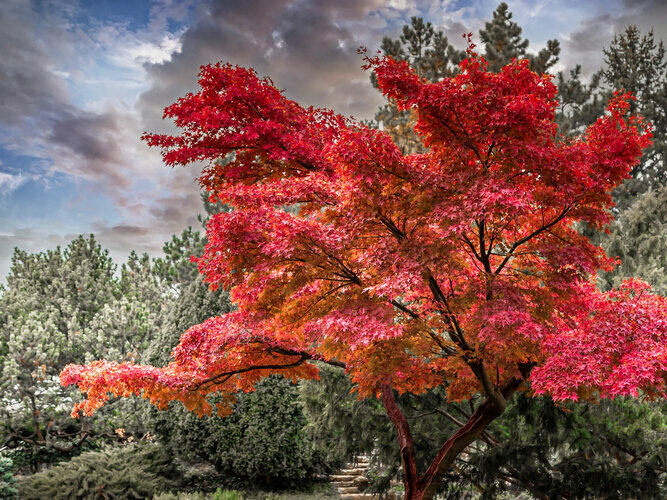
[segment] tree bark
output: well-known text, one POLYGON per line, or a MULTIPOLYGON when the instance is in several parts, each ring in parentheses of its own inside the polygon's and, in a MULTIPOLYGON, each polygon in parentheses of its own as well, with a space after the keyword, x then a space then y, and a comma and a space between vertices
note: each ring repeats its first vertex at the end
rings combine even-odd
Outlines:
MULTIPOLYGON (((497 406, 493 399, 487 398, 477 409, 466 423, 444 443, 423 475, 418 475, 415 450, 408 422, 396 403, 390 383, 381 384, 382 402, 397 431, 404 474, 405 500, 432 500, 446 472, 452 465, 456 457, 470 444, 477 439, 493 420, 502 414, 505 408, 497 406)), ((510 379, 500 390, 505 399, 509 400, 527 377, 531 369, 522 370, 524 377, 510 379)))

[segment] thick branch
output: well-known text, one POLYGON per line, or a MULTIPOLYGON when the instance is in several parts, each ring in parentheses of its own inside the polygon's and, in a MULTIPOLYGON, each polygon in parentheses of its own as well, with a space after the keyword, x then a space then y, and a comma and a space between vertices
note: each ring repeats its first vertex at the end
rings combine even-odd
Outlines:
POLYGON ((503 395, 501 390, 492 382, 484 365, 482 362, 474 362, 466 360, 466 362, 482 385, 485 393, 487 397, 494 401, 495 405, 503 412, 507 404, 506 398, 503 395))
MULTIPOLYGON (((487 426, 503 412, 505 408, 498 408, 493 400, 489 398, 480 405, 465 425, 450 438, 441 448, 425 473, 419 480, 419 489, 424 491, 424 498, 432 498, 436 491, 442 478, 448 469, 453 463, 457 455, 480 436, 487 426)), ((532 369, 532 365, 522 365, 521 370, 523 378, 511 378, 500 390, 504 399, 509 399, 521 385, 532 369)))
POLYGON ((416 455, 412 439, 408 422, 397 404, 394 397, 392 387, 388 382, 381 385, 382 401, 388 416, 392 421, 397 431, 404 474, 405 498, 409 499, 414 498, 418 495, 418 491, 413 491, 419 482, 419 478, 417 470, 416 455))

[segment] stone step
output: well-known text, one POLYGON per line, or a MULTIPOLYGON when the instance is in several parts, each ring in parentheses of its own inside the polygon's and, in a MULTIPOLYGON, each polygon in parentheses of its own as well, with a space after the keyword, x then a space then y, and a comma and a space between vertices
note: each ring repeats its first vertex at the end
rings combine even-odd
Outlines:
POLYGON ((338 471, 339 474, 344 475, 348 474, 349 475, 360 475, 366 472, 366 469, 356 468, 345 468, 347 469, 342 469, 338 471))
POLYGON ((354 475, 350 474, 337 474, 329 476, 331 482, 340 481, 351 481, 359 477, 359 475, 355 474, 354 475))
POLYGON ((335 486, 339 488, 344 487, 351 487, 355 486, 356 487, 357 482, 349 480, 351 481, 331 481, 331 483, 335 486))
POLYGON ((347 463, 345 468, 338 471, 329 478, 332 485, 336 488, 342 499, 355 500, 378 498, 373 495, 368 493, 362 493, 363 489, 367 487, 368 481, 364 478, 370 466, 370 461, 368 457, 362 455, 354 458, 352 462, 347 463))

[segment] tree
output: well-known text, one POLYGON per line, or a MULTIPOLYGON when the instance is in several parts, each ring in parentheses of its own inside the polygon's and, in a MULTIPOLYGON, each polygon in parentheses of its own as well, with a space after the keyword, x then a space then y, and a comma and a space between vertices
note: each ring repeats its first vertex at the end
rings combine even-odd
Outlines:
POLYGON ((635 166, 632 173, 633 182, 625 184, 622 198, 630 198, 630 201, 624 199, 623 207, 629 206, 631 200, 651 188, 655 189, 667 183, 666 157, 667 153, 667 61, 665 57, 665 48, 662 41, 656 43, 652 29, 642 36, 636 25, 630 25, 620 34, 615 35, 609 47, 604 49, 605 64, 601 71, 602 79, 610 90, 623 90, 631 93, 636 98, 630 102, 630 112, 642 114, 652 124, 653 144, 646 152, 639 164, 635 166))
MULTIPOLYGON (((432 24, 418 17, 412 17, 410 24, 403 26, 402 33, 398 39, 384 37, 381 44, 382 53, 396 60, 407 61, 420 77, 432 82, 437 82, 444 78, 454 76, 458 71, 458 65, 466 56, 465 51, 455 49, 441 30, 434 28, 432 24)), ((515 59, 527 59, 532 69, 539 73, 545 73, 557 62, 560 51, 559 41, 555 40, 548 41, 547 46, 535 55, 526 52, 529 42, 521 39, 522 28, 512 21, 512 14, 505 3, 501 3, 493 14, 492 22, 486 22, 486 29, 480 30, 480 36, 486 48, 485 56, 492 71, 496 72, 515 59)), ((413 130, 415 119, 414 113, 409 110, 399 111, 391 100, 388 104, 382 107, 376 114, 375 119, 391 137, 404 154, 419 152, 423 152, 423 146, 413 130)), ((370 81, 377 87, 376 79, 373 74, 370 81)))
MULTIPOLYGON (((67 363, 88 361, 85 356, 90 344, 87 332, 88 326, 106 305, 115 300, 114 266, 106 251, 102 250, 91 234, 89 238, 79 237, 70 243, 64 251, 59 248, 44 253, 32 254, 15 249, 5 291, 0 299, 1 329, 2 343, 6 346, 0 364, 0 386, 3 396, 0 402, 2 437, 7 442, 22 443, 65 450, 83 442, 88 434, 86 426, 77 426, 66 416, 75 392, 63 389, 58 382, 58 374, 67 363)), ((96 349, 91 355, 98 358, 103 352, 96 349)))
POLYGON ((653 191, 648 191, 642 195, 627 209, 623 211, 610 227, 610 232, 603 240, 602 245, 610 256, 620 258, 621 264, 611 272, 601 276, 607 289, 619 285, 626 279, 635 276, 649 283, 655 292, 664 296, 667 295, 667 184, 653 191))
POLYGON ((127 264, 122 266, 119 279, 114 277, 116 267, 109 256, 91 236, 75 238, 63 251, 59 248, 42 253, 32 254, 15 249, 7 288, 0 299, 0 344, 6 345, 4 352, 0 352, 0 375, 2 387, 0 434, 4 443, 15 446, 33 446, 35 463, 49 452, 77 452, 87 441, 121 427, 130 432, 145 432, 137 401, 118 400, 96 419, 74 422, 69 418, 70 406, 77 396, 77 392, 60 387, 58 375, 67 363, 82 363, 103 357, 120 361, 141 361, 141 356, 148 348, 148 341, 160 327, 161 319, 171 300, 153 273, 148 256, 131 253, 127 264))
POLYGON ((516 23, 511 20, 513 16, 505 2, 501 2, 493 14, 492 20, 485 23, 485 29, 480 30, 480 36, 485 48, 484 56, 488 63, 489 70, 495 72, 499 71, 514 59, 528 59, 531 67, 537 73, 545 73, 558 62, 558 56, 560 52, 560 44, 556 39, 547 41, 547 47, 539 51, 538 55, 533 55, 526 52, 530 41, 521 38, 522 28, 516 23))
POLYGON ((562 71, 558 73, 558 92, 560 104, 560 109, 556 116, 560 133, 569 136, 577 136, 604 114, 605 104, 611 97, 611 93, 601 93, 600 88, 601 73, 597 72, 593 76, 589 85, 581 81, 581 65, 577 65, 574 69, 570 70, 567 78, 562 71))
MULTIPOLYGON (((663 498, 667 492, 667 402, 640 402, 633 398, 619 398, 586 404, 556 403, 545 397, 532 397, 520 392, 508 406, 506 411, 486 429, 479 440, 468 447, 452 465, 438 491, 438 498, 467 498, 466 493, 475 490, 483 494, 481 498, 496 498, 504 492, 514 498, 525 492, 537 498, 663 498)), ((379 401, 372 399, 358 400, 350 391, 354 388, 339 368, 326 367, 320 370, 320 380, 302 383, 304 405, 315 444, 332 458, 350 457, 361 452, 369 453, 378 464, 370 469, 371 486, 377 491, 385 491, 401 465, 395 433, 379 401)), ((411 394, 398 395, 397 402, 410 424, 418 466, 425 470, 441 443, 462 426, 474 409, 474 401, 445 403, 441 387, 418 396, 411 394)))
POLYGON ((167 242, 163 245, 163 251, 166 256, 155 259, 155 272, 164 282, 176 288, 182 285, 186 286, 197 278, 198 272, 195 266, 191 265, 190 256, 200 256, 203 252, 205 245, 205 238, 202 238, 200 232, 193 230, 190 225, 187 229, 183 230, 180 236, 173 235, 171 241, 167 242))
POLYGON ((485 61, 471 52, 458 75, 433 84, 423 81, 406 63, 383 57, 366 58, 366 68, 374 70, 380 89, 402 109, 414 109, 426 153, 403 156, 387 135, 321 109, 304 109, 250 70, 221 64, 201 68, 200 92, 183 97, 165 111, 184 132, 177 136, 146 134, 149 145, 161 147, 167 165, 209 160, 200 182, 209 192, 235 209, 213 217, 208 224, 206 253, 197 261, 210 286, 228 288, 239 309, 188 329, 173 352, 173 361, 163 368, 105 361, 67 366, 60 376, 63 385, 76 384, 88 397, 72 411, 89 415, 113 396, 141 395, 161 407, 176 399, 198 414, 214 410, 207 397, 216 394, 218 413, 229 413, 236 392, 251 390, 262 377, 277 372, 290 379, 317 377, 317 361, 345 368, 361 397, 379 396, 398 433, 407 499, 431 498, 454 459, 502 413, 515 392, 528 389, 560 400, 624 395, 667 396, 666 300, 649 292, 641 282, 629 281, 619 290, 602 293, 591 283, 595 272, 614 263, 573 227, 581 221, 600 229, 610 221, 611 190, 625 178, 651 140, 642 120, 628 114, 627 96, 619 94, 609 103, 608 113, 576 140, 561 140, 554 120, 556 89, 549 78, 529 71, 528 62, 515 61, 497 74, 487 70, 485 61), (396 403, 394 392, 418 394, 443 385, 450 400, 464 400, 481 393, 484 399, 464 425, 445 441, 423 474, 418 473, 409 424, 396 403), (216 161, 232 152, 237 156, 226 166, 216 161), (281 209, 298 205, 298 213, 281 209))

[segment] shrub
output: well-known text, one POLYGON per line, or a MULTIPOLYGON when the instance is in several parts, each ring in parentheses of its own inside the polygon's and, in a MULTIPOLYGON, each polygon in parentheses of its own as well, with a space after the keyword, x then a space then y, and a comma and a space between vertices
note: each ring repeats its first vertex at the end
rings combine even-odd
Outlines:
POLYGON ((17 498, 18 491, 14 486, 16 481, 13 477, 12 470, 12 462, 9 458, 0 456, 0 499, 12 499, 17 498))
POLYGON ((21 498, 30 499, 57 498, 79 499, 120 498, 142 499, 175 486, 173 479, 176 470, 171 464, 171 457, 164 449, 155 445, 140 444, 104 449, 98 452, 86 452, 69 461, 20 481, 18 485, 21 498))
POLYGON ((260 381, 255 392, 239 395, 233 414, 223 419, 216 416, 199 418, 178 405, 172 406, 169 411, 154 414, 154 431, 158 438, 183 459, 198 457, 211 463, 221 472, 257 484, 273 487, 293 486, 310 479, 314 473, 325 471, 326 467, 322 454, 314 452, 304 430, 306 423, 296 386, 281 377, 272 377, 260 381))

